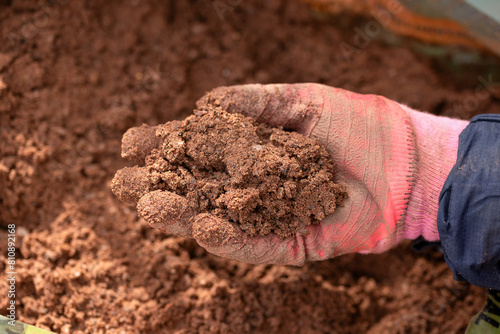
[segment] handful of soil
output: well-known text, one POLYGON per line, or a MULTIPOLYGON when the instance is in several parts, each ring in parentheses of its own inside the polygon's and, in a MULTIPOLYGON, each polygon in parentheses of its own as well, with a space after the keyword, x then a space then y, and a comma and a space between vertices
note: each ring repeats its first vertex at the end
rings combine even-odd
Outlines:
POLYGON ((139 201, 138 211, 151 225, 168 224, 168 220, 177 219, 188 212, 188 217, 182 219, 192 219, 201 214, 208 214, 235 223, 249 236, 266 235, 273 232, 282 239, 303 231, 304 227, 317 223, 326 216, 334 212, 347 196, 345 185, 333 183, 333 164, 327 151, 314 139, 256 122, 240 114, 232 114, 216 107, 206 110, 196 110, 193 115, 182 121, 171 121, 157 127, 142 126, 130 129, 125 133, 122 144, 122 157, 145 162, 145 167, 127 167, 117 172, 111 186, 114 194, 124 202, 134 204, 139 201), (164 192, 158 208, 144 207, 139 200, 147 194, 156 191, 164 192))

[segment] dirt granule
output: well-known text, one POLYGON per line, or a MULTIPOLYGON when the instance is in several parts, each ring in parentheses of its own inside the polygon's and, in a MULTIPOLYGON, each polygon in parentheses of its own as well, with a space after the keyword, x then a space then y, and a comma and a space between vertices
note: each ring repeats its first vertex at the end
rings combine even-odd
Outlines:
POLYGON ((153 138, 153 127, 131 128, 124 136, 122 146, 122 156, 146 163, 144 167, 126 167, 117 173, 111 185, 113 191, 123 202, 135 204, 139 201, 139 212, 150 224, 159 225, 163 222, 176 219, 186 210, 199 214, 206 213, 238 224, 242 230, 250 236, 275 234, 282 238, 290 237, 310 224, 315 224, 334 211, 347 195, 345 186, 333 182, 333 164, 328 153, 317 140, 263 124, 258 124, 246 116, 229 113, 219 108, 210 108, 203 110, 196 110, 194 114, 183 121, 172 121, 157 127, 153 138), (151 201, 140 201, 141 197, 154 190, 165 192, 156 196, 158 207, 151 208, 151 201), (148 202, 148 208, 141 204, 148 202))

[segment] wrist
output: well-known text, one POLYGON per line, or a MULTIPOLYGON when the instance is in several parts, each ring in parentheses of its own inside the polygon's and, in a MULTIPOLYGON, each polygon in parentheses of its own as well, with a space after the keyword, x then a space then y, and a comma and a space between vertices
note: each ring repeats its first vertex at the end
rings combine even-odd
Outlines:
POLYGON ((416 111, 403 106, 411 120, 415 138, 416 168, 413 177, 413 184, 404 218, 401 239, 414 239, 421 236, 430 241, 439 241, 439 234, 437 228, 437 219, 439 195, 448 176, 456 161, 459 135, 469 122, 465 121, 436 116, 416 111))

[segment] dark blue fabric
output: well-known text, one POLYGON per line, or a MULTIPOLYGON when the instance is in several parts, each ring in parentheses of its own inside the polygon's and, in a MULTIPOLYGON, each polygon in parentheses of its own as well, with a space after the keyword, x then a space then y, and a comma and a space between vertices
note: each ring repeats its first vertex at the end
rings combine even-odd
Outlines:
POLYGON ((500 290, 500 115, 485 114, 474 117, 469 125, 460 133, 457 161, 446 181, 439 198, 438 228, 446 261, 453 271, 456 280, 464 280, 478 286, 500 290))

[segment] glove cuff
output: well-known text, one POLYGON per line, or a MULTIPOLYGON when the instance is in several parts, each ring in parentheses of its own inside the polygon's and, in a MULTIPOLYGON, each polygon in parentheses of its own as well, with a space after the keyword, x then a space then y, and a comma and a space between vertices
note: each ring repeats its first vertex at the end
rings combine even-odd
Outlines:
POLYGON ((416 169, 414 175, 413 185, 403 222, 400 239, 415 239, 420 236, 430 241, 439 241, 439 234, 437 228, 437 219, 439 195, 448 176, 456 161, 459 135, 469 122, 465 121, 435 116, 426 113, 418 112, 402 105, 410 118, 415 136, 416 169))

